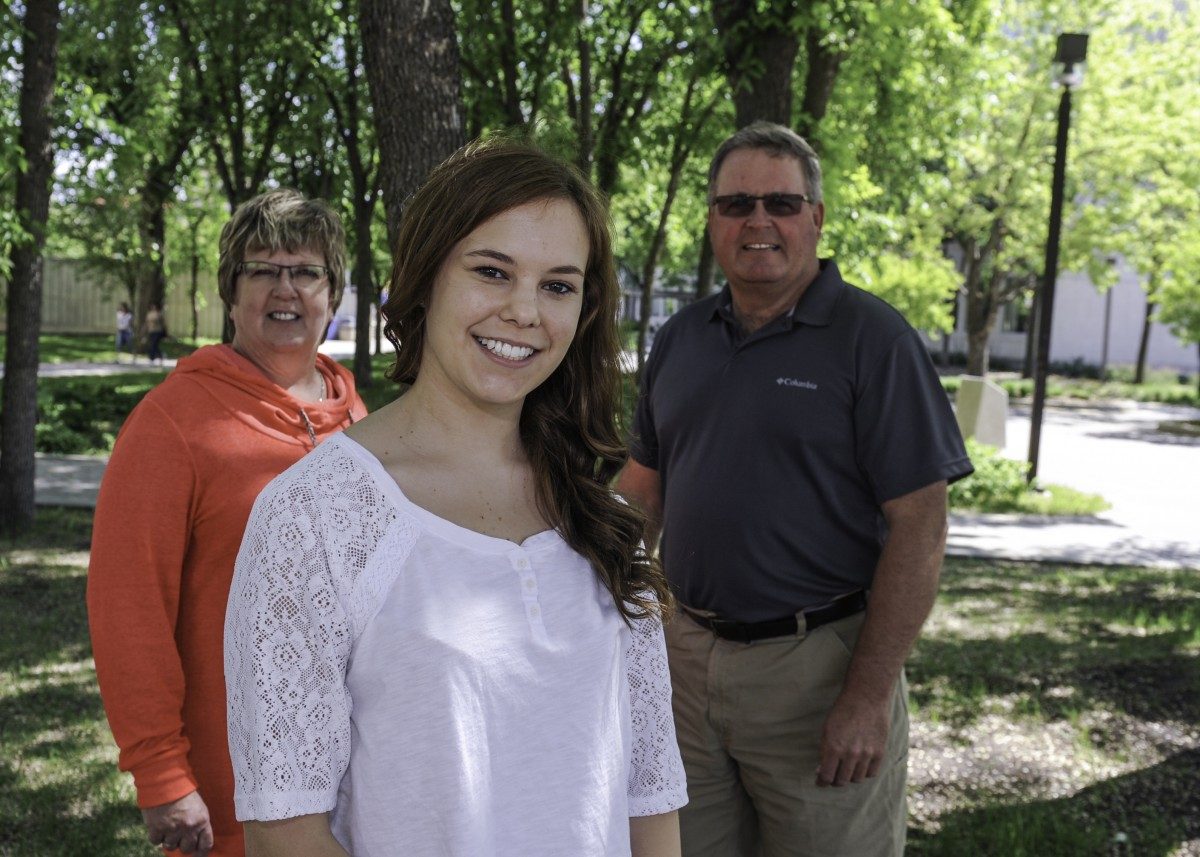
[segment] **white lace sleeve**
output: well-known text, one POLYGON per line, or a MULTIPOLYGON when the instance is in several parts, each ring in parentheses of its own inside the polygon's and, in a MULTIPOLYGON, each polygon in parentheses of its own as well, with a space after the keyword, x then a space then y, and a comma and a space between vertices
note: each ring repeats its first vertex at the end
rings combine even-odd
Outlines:
POLYGON ((672 711, 670 678, 662 623, 656 616, 633 620, 630 641, 625 653, 626 669, 631 705, 633 745, 628 785, 629 815, 633 817, 661 814, 675 810, 687 803, 686 782, 676 738, 672 711))
POLYGON ((303 469, 293 468, 272 482, 256 502, 238 555, 225 622, 225 663, 230 751, 235 775, 235 809, 238 820, 273 820, 333 810, 350 754, 350 698, 343 681, 353 639, 350 620, 334 586, 322 527, 320 499, 303 469))

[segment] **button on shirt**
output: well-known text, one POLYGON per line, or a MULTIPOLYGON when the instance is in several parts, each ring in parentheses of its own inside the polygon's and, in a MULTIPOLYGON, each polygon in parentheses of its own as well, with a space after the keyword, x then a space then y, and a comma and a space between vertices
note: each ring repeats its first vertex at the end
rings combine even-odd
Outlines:
POLYGON ((590 565, 551 530, 517 544, 462 528, 410 503, 372 454, 350 439, 338 435, 271 484, 256 504, 237 565, 226 626, 226 672, 238 818, 268 820, 331 811, 334 836, 355 855, 629 855, 628 818, 671 811, 687 801, 671 715, 669 681, 660 622, 652 618, 625 624, 590 565))

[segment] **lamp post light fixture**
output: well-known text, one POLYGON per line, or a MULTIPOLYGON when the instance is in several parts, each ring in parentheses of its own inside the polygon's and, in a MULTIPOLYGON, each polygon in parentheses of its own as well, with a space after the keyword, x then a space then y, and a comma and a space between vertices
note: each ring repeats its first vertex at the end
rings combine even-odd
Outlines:
POLYGON ((1059 35, 1054 62, 1062 66, 1056 79, 1062 90, 1058 114, 1056 149, 1052 185, 1051 207, 1043 279, 1038 302, 1037 355, 1035 366, 1035 383, 1031 419, 1027 479, 1031 484, 1037 476, 1042 418, 1044 410, 1061 227, 1072 91, 1082 80, 1082 69, 1078 68, 1086 59, 1088 34, 1063 33, 1059 35))

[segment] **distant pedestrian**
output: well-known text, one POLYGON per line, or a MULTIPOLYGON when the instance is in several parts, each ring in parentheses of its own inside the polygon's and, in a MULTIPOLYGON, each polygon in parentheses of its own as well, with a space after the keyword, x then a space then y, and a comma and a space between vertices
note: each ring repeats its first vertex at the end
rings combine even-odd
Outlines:
POLYGON ((148 357, 151 363, 161 363, 163 359, 163 354, 160 347, 162 340, 166 338, 168 334, 166 323, 161 304, 156 302, 152 302, 144 320, 143 328, 146 337, 148 357))
POLYGON ((124 350, 130 353, 131 361, 135 359, 132 346, 133 334, 133 315, 128 303, 121 301, 116 313, 116 362, 121 363, 121 355, 124 350))

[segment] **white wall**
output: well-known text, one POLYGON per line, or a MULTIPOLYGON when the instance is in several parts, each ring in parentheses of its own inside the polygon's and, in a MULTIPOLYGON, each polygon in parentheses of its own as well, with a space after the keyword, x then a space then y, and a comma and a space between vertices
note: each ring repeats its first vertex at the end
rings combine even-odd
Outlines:
MULTIPOLYGON (((1057 281, 1051 345, 1051 362, 1069 362, 1077 360, 1100 367, 1104 357, 1105 307, 1111 301, 1107 363, 1109 367, 1135 364, 1145 311, 1146 297, 1137 273, 1121 260, 1117 262, 1119 278, 1108 294, 1100 294, 1085 274, 1061 271, 1057 281)), ((1194 372, 1200 369, 1196 346, 1182 344, 1165 325, 1155 322, 1152 327, 1147 358, 1147 368, 1194 372)), ((1026 334, 994 329, 990 339, 990 358, 1021 362, 1025 354, 1026 334)), ((959 295, 958 325, 950 337, 950 353, 967 354, 965 296, 959 295)), ((923 335, 934 354, 941 352, 942 336, 923 335)))
MULTIPOLYGON (((1071 272, 1060 274, 1057 284, 1051 344, 1051 361, 1068 361, 1079 359, 1098 366, 1103 360, 1106 302, 1111 302, 1108 336, 1108 365, 1132 365, 1136 362, 1146 303, 1146 296, 1136 272, 1120 261, 1118 262, 1119 281, 1110 289, 1111 296, 1099 293, 1085 275, 1071 272)), ((1186 346, 1174 337, 1167 326, 1154 322, 1150 335, 1147 362, 1149 368, 1167 368, 1189 372, 1197 370, 1198 357, 1195 346, 1186 346)))

